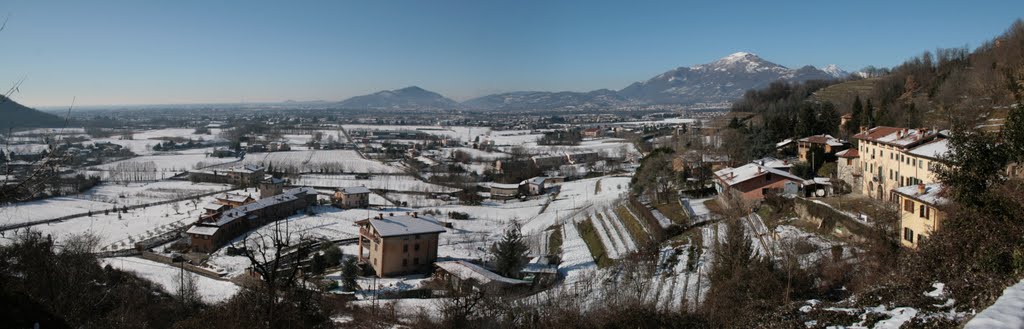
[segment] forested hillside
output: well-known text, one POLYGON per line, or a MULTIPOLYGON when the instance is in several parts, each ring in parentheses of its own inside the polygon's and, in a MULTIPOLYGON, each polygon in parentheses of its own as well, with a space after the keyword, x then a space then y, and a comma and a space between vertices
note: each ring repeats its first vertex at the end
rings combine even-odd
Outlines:
POLYGON ((0 122, 0 129, 7 130, 13 128, 17 129, 24 128, 53 127, 58 127, 64 124, 64 120, 58 116, 42 112, 22 105, 7 97, 0 95, 0 117, 4 118, 0 122))

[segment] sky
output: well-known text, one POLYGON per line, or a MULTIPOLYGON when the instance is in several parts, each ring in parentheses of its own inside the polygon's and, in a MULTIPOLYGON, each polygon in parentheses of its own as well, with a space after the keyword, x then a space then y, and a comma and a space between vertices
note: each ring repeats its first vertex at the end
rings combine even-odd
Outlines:
POLYGON ((924 51, 942 47, 977 46, 1005 31, 1014 20, 1024 15, 1024 1, 420 1, 66 1, 8 0, 0 2, 0 18, 6 17, 6 27, 0 33, 0 92, 23 80, 13 99, 32 107, 83 105, 218 103, 326 100, 335 102, 352 96, 415 85, 461 101, 490 93, 528 90, 551 91, 586 91, 603 88, 617 90, 677 67, 707 63, 741 50, 788 67, 835 64, 851 72, 869 65, 888 68, 924 51))

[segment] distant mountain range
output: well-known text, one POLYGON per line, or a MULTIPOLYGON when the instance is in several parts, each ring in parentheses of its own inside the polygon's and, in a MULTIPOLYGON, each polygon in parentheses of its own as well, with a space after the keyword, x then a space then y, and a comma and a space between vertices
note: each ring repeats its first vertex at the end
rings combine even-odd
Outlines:
POLYGON ((376 92, 372 94, 353 97, 342 101, 338 104, 341 108, 356 109, 413 109, 422 108, 445 109, 454 109, 462 107, 460 103, 434 92, 428 91, 415 86, 393 90, 376 92))
POLYGON ((634 83, 618 91, 603 89, 587 92, 553 92, 525 91, 494 94, 472 99, 460 103, 433 92, 415 86, 349 98, 339 103, 340 107, 354 109, 413 109, 422 108, 445 109, 503 110, 555 109, 560 108, 605 108, 626 105, 718 103, 730 102, 739 98, 748 90, 762 88, 773 82, 781 80, 791 82, 845 78, 851 74, 832 64, 821 69, 811 66, 804 66, 794 70, 765 60, 752 53, 738 52, 709 63, 688 67, 680 67, 643 81, 634 83))
POLYGON ((59 127, 63 125, 65 121, 61 117, 24 106, 11 99, 4 96, 0 96, 0 119, 0 129, 6 132, 9 129, 33 128, 46 127, 59 127))

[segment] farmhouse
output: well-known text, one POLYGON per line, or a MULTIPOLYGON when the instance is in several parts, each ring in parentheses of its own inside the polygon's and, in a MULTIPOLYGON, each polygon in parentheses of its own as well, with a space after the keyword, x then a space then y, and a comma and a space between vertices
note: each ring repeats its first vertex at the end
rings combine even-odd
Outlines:
POLYGON ((512 199, 518 197, 520 184, 511 184, 491 183, 490 187, 491 199, 503 200, 512 199))
POLYGON ((189 171, 189 180, 195 182, 223 183, 237 185, 252 186, 264 178, 265 172, 265 168, 257 165, 246 165, 225 169, 201 170, 189 171))
POLYGON ((917 248, 919 243, 941 227, 941 222, 944 215, 938 208, 950 202, 942 195, 944 186, 940 183, 933 184, 920 184, 902 187, 893 192, 898 195, 900 206, 900 225, 902 233, 901 244, 906 247, 917 248))
POLYGON ((766 194, 772 193, 789 194, 796 194, 805 180, 788 172, 765 166, 758 163, 750 163, 739 167, 722 169, 715 172, 716 188, 719 194, 728 197, 738 197, 747 202, 756 202, 762 200, 766 194))
POLYGON ((224 211, 217 216, 201 216, 199 221, 186 232, 190 237, 192 252, 213 252, 243 233, 257 228, 269 222, 283 219, 316 203, 317 192, 310 188, 303 187, 286 190, 281 194, 265 198, 224 211))
POLYGON ((546 177, 535 177, 529 179, 525 181, 527 188, 527 193, 530 195, 537 195, 544 194, 545 190, 546 177))
POLYGON ((504 277, 475 264, 459 260, 455 261, 450 261, 438 262, 434 265, 437 267, 434 276, 444 282, 456 292, 480 291, 493 292, 507 292, 511 290, 529 288, 531 282, 504 277))
POLYGON ((405 215, 395 216, 391 213, 388 217, 381 214, 375 217, 355 222, 360 226, 358 242, 359 248, 358 259, 360 264, 368 264, 378 277, 415 273, 428 273, 437 256, 438 240, 439 234, 446 231, 444 227, 438 225, 435 219, 419 216, 416 212, 405 215))
POLYGON ((341 188, 335 191, 334 198, 335 206, 342 209, 365 208, 369 207, 369 196, 371 192, 368 188, 361 186, 355 186, 353 187, 347 187, 341 188))

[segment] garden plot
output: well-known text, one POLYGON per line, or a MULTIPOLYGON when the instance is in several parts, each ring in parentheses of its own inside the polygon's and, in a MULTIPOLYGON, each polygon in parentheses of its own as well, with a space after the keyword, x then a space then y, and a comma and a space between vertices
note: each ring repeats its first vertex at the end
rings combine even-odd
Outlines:
POLYGON ((420 180, 415 177, 407 175, 378 175, 372 176, 368 179, 358 179, 353 175, 338 175, 306 174, 292 180, 293 185, 341 188, 341 187, 364 186, 370 189, 392 191, 417 192, 442 193, 447 193, 459 191, 456 189, 429 183, 420 180))
POLYGON ((610 176, 586 179, 563 183, 557 197, 545 208, 543 212, 526 221, 523 225, 524 234, 530 235, 540 232, 556 224, 573 223, 586 219, 585 210, 596 204, 601 205, 610 204, 619 199, 628 192, 630 177, 610 176))
POLYGON ((168 200, 186 198, 191 196, 232 189, 230 185, 211 183, 194 183, 186 181, 158 181, 149 183, 109 184, 102 184, 80 194, 73 196, 73 198, 107 203, 115 205, 134 205, 158 202, 168 200))
POLYGON ((618 217, 614 212, 607 208, 602 208, 598 211, 593 213, 589 216, 594 227, 597 231, 601 241, 610 258, 617 259, 637 249, 635 242, 618 217))
MULTIPOLYGON (((155 262, 140 258, 130 257, 102 258, 101 265, 109 265, 120 270, 133 273, 143 278, 158 284, 166 291, 173 294, 180 288, 182 270, 171 265, 155 262)), ((199 296, 205 303, 218 303, 228 300, 238 292, 241 288, 230 282, 219 280, 193 274, 185 271, 184 275, 190 276, 196 285, 199 296)))
POLYGON ((92 174, 99 173, 104 181, 137 181, 166 179, 189 170, 216 165, 222 165, 236 161, 236 158, 222 158, 210 157, 204 154, 175 154, 171 155, 152 155, 133 158, 90 167, 88 171, 92 174))
POLYGON ((275 170, 288 172, 309 173, 327 172, 366 173, 402 173, 401 169, 379 162, 362 158, 355 150, 307 150, 305 151, 294 151, 263 153, 248 155, 240 164, 254 164, 264 166, 273 166, 275 170))
MULTIPOLYGON (((291 216, 286 219, 270 223, 238 238, 233 241, 233 245, 242 246, 246 238, 255 239, 261 234, 270 242, 269 238, 277 230, 283 233, 287 233, 287 237, 293 241, 298 241, 302 239, 315 239, 336 240, 354 238, 358 237, 358 228, 354 222, 374 216, 377 212, 361 209, 342 210, 327 206, 313 207, 313 214, 298 214, 291 216)), ((230 277, 243 273, 247 267, 251 265, 249 260, 243 256, 230 256, 226 254, 226 248, 222 248, 211 255, 208 262, 213 267, 224 270, 228 277, 230 277)), ((342 248, 343 252, 349 255, 354 255, 355 251, 350 248, 342 248)), ((271 248, 265 251, 269 257, 276 251, 271 248)), ((357 247, 354 244, 346 247, 357 247)))

